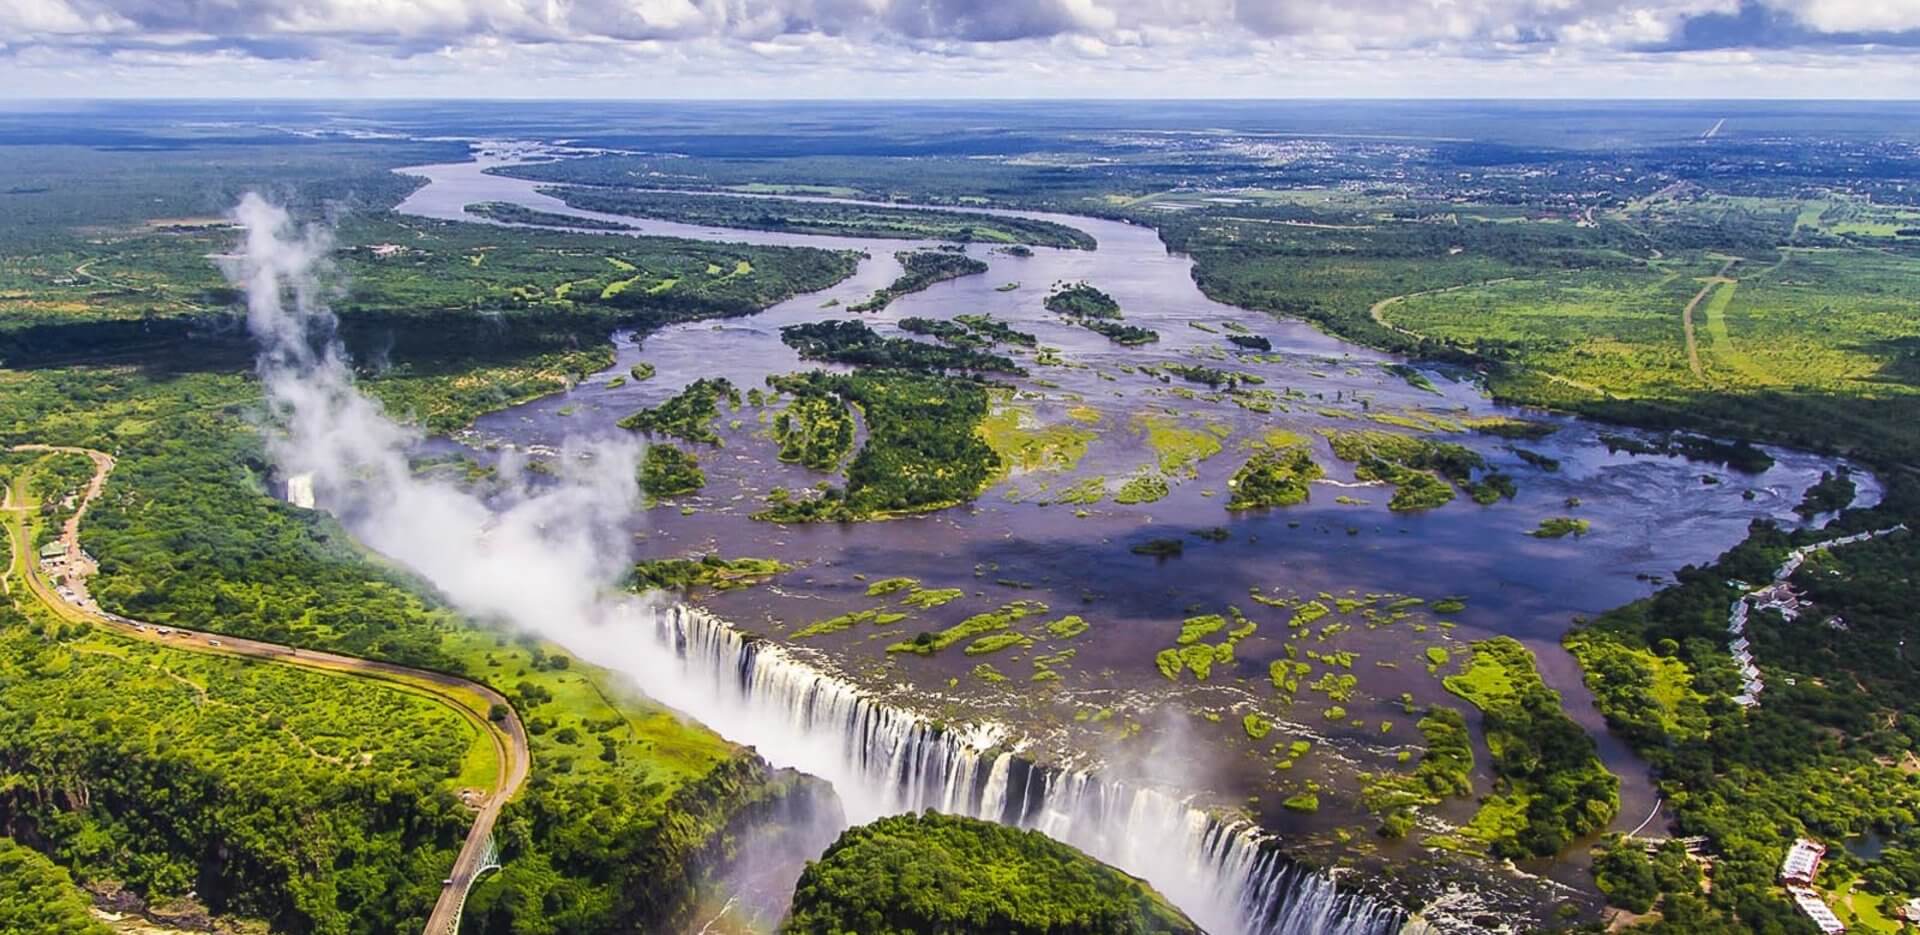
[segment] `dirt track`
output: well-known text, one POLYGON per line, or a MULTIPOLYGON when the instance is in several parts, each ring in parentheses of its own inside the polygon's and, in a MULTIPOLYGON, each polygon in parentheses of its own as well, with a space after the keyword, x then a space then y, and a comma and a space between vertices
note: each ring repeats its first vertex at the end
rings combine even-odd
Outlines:
POLYGON ((110 629, 126 637, 212 655, 247 658, 342 676, 377 680, 439 701, 472 723, 495 747, 497 771, 492 791, 479 803, 475 819, 426 926, 428 934, 452 932, 473 877, 478 873, 501 808, 520 790, 530 770, 530 753, 523 723, 506 698, 487 686, 457 676, 342 655, 217 634, 160 626, 103 612, 86 591, 86 580, 97 569, 79 546, 79 526, 88 507, 98 498, 115 463, 111 455, 90 449, 41 445, 18 445, 12 450, 78 454, 92 459, 96 469, 75 510, 62 529, 60 540, 70 570, 65 592, 44 578, 32 549, 24 516, 32 508, 24 495, 8 499, 10 512, 23 518, 6 524, 13 541, 14 569, 34 596, 60 617, 110 629), (490 712, 503 709, 508 713, 499 723, 491 720, 490 712))

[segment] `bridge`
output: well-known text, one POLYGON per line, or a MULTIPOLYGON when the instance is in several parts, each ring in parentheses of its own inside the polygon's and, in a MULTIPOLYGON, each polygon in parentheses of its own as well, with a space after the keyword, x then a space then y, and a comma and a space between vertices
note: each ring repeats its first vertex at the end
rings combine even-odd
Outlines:
MULTIPOLYGON (((456 874, 447 879, 425 930, 426 935, 457 935, 465 903, 473 885, 488 871, 499 869, 503 867, 495 838, 490 832, 485 838, 480 851, 471 865, 467 866, 465 860, 467 847, 463 847, 462 860, 456 861, 456 874)), ((468 842, 469 848, 473 842, 471 837, 468 842)))

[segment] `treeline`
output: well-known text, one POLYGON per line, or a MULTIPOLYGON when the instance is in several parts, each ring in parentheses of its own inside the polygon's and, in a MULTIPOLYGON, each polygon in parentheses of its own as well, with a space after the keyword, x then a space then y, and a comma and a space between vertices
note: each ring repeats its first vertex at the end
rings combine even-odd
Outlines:
POLYGON ((971 371, 1022 374, 1025 370, 1008 357, 971 348, 942 346, 900 338, 885 338, 858 320, 831 320, 784 326, 781 330, 781 341, 796 350, 803 359, 861 366, 910 370, 928 373, 961 372, 971 371))
POLYGON ((110 929, 90 914, 90 901, 87 894, 77 888, 68 873, 39 854, 5 837, 0 837, 0 931, 15 935, 109 935, 110 929))
POLYGON ((90 880, 113 880, 150 895, 196 893, 214 912, 268 920, 277 930, 373 935, 422 925, 471 818, 447 789, 474 734, 456 715, 427 700, 346 678, 117 642, 89 645, 86 628, 33 624, 11 606, 0 605, 0 767, 10 779, 0 790, 0 828, 90 880))
POLYGON ((816 372, 785 378, 785 384, 804 387, 807 393, 832 394, 858 405, 866 421, 867 437, 848 469, 844 488, 828 486, 813 497, 800 497, 777 489, 756 519, 777 522, 847 521, 944 508, 973 499, 992 480, 1002 463, 977 430, 988 410, 986 387, 968 379, 893 371, 861 371, 844 375, 816 372))
POLYGON ((853 312, 874 312, 885 308, 899 297, 924 290, 938 283, 970 275, 984 274, 989 266, 958 251, 945 249, 932 251, 904 251, 894 254, 904 270, 890 285, 877 291, 869 299, 848 307, 853 312))
POLYGON ((1094 250, 1095 240, 1080 230, 1052 222, 977 213, 869 205, 842 201, 667 192, 654 190, 563 187, 542 190, 559 198, 572 208, 603 213, 653 218, 689 224, 829 236, 1007 243, 1094 250))
POLYGON ((1482 816, 1493 818, 1476 829, 1497 857, 1555 856, 1578 838, 1605 828, 1619 810, 1618 779, 1600 762, 1593 739, 1565 713, 1560 696, 1540 679, 1531 654, 1517 641, 1507 636, 1475 642, 1467 671, 1445 679, 1446 687, 1480 707, 1495 777, 1495 796, 1482 806, 1482 816))
MULTIPOLYGON (((601 343, 614 327, 649 330, 684 321, 749 314, 799 294, 821 290, 851 275, 858 263, 854 253, 807 248, 712 244, 669 238, 626 238, 377 216, 347 224, 337 232, 336 265, 345 290, 329 302, 340 317, 339 335, 357 360, 372 365, 409 362, 418 367, 464 359, 493 360, 601 343)), ((0 361, 17 366, 114 359, 124 355, 176 365, 244 366, 251 352, 237 291, 223 281, 204 257, 231 248, 234 232, 215 229, 176 234, 143 234, 118 242, 75 249, 73 262, 108 261, 91 267, 142 284, 139 293, 102 292, 97 285, 38 280, 0 320, 0 361), (48 303, 67 309, 57 316, 32 311, 48 303)))
POLYGON ((780 929, 783 935, 927 935, 951 932, 993 932, 1005 935, 1199 935, 1200 929, 1145 884, 1040 833, 930 811, 924 814, 889 817, 844 832, 817 862, 810 862, 796 887, 791 913, 780 929))
POLYGON ((1707 566, 1682 568, 1671 585, 1649 598, 1604 614, 1570 633, 1565 643, 1580 661, 1607 723, 1653 766, 1673 814, 1676 834, 1706 836, 1713 861, 1711 889, 1689 875, 1662 870, 1664 861, 1609 851, 1595 866, 1603 887, 1617 905, 1659 907, 1666 932, 1813 931, 1773 880, 1782 857, 1795 836, 1810 836, 1830 844, 1823 882, 1837 887, 1857 878, 1864 890, 1853 898, 1902 900, 1920 888, 1920 839, 1911 817, 1920 813, 1920 795, 1899 765, 1920 740, 1920 718, 1910 712, 1920 692, 1920 674, 1899 647, 1911 636, 1912 607, 1920 600, 1920 540, 1909 532, 1812 555, 1792 580, 1811 603, 1794 622, 1767 611, 1750 614, 1746 633, 1767 685, 1756 708, 1744 710, 1730 700, 1743 690, 1742 677, 1726 646, 1729 607, 1740 591, 1732 582, 1765 583, 1791 547, 1920 516, 1920 498, 1912 481, 1894 474, 1881 507, 1850 512, 1828 529, 1791 531, 1756 521, 1746 540, 1707 566), (1869 832, 1881 835, 1885 847, 1875 859, 1856 858, 1839 843, 1869 832), (1844 628, 1821 625, 1837 616, 1844 628))
POLYGON ((720 406, 723 402, 736 410, 741 404, 741 394, 731 382, 722 376, 695 380, 679 393, 656 406, 638 411, 618 420, 619 427, 648 434, 666 435, 691 442, 720 445, 721 439, 711 426, 720 413, 720 406))
POLYGON ((463 209, 465 213, 504 224, 567 228, 600 231, 618 231, 635 230, 636 226, 628 223, 535 210, 513 202, 484 202, 466 205, 463 209))

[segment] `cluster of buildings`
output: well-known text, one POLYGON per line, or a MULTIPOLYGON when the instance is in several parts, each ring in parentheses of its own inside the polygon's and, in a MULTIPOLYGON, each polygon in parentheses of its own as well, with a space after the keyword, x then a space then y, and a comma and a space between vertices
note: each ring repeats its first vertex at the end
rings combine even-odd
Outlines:
POLYGON ((1812 887, 1826 849, 1824 845, 1801 837, 1790 847, 1783 861, 1779 877, 1800 910, 1826 935, 1836 935, 1845 931, 1845 926, 1812 887))
MULTIPOLYGON (((1788 579, 1800 568, 1808 556, 1817 551, 1853 544, 1906 530, 1906 524, 1902 523, 1885 529, 1856 533, 1796 548, 1790 552, 1770 583, 1743 594, 1731 604, 1728 627, 1729 651, 1742 675, 1742 692, 1732 700, 1745 709, 1756 706, 1765 687, 1763 676, 1755 663, 1745 631, 1752 610, 1773 610, 1789 621, 1796 620, 1808 606, 1803 596, 1788 583, 1788 579)), ((1836 617, 1828 622, 1836 629, 1845 629, 1845 622, 1836 617)), ((1743 582, 1732 582, 1737 587, 1748 588, 1743 582)))

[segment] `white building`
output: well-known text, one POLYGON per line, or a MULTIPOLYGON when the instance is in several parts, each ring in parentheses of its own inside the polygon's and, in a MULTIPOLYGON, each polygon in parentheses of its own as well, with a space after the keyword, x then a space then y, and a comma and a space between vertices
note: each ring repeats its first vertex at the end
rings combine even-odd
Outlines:
POLYGON ((1838 935, 1846 930, 1845 926, 1822 899, 1812 890, 1793 886, 1790 891, 1797 905, 1825 935, 1838 935))
POLYGON ((1820 862, 1826 851, 1825 846, 1809 839, 1799 838, 1792 845, 1785 856, 1780 872, 1780 881, 1789 884, 1810 885, 1817 874, 1820 862))

